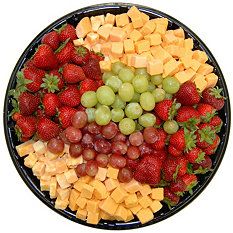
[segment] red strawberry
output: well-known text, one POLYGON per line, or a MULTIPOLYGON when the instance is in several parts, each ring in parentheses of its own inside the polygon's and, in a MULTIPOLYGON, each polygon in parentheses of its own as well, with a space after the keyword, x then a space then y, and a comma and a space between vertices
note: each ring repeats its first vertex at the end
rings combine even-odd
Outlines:
POLYGON ((171 118, 172 116, 172 111, 173 101, 168 99, 166 99, 162 101, 158 103, 157 103, 154 109, 155 113, 158 117, 164 121, 165 121, 171 118))
POLYGON ((196 104, 199 103, 200 99, 200 96, 198 92, 195 84, 191 81, 184 82, 186 83, 181 84, 179 91, 176 93, 175 97, 177 101, 183 105, 191 105, 191 106, 196 104))
POLYGON ((55 50, 59 47, 60 41, 58 33, 55 31, 51 31, 53 32, 50 32, 46 34, 42 37, 42 41, 40 41, 44 44, 45 44, 49 45, 53 50, 55 50))
POLYGON ((42 44, 41 46, 40 44, 34 55, 32 59, 33 59, 33 64, 38 68, 45 69, 43 70, 48 70, 57 68, 58 64, 58 61, 52 49, 49 45, 45 44, 42 44))
POLYGON ((76 112, 77 110, 68 106, 64 106, 60 107, 58 111, 59 111, 59 120, 61 125, 64 129, 70 126, 71 126, 71 122, 72 118, 76 112))
POLYGON ((35 114, 37 118, 38 119, 46 116, 45 115, 45 114, 43 110, 39 108, 38 108, 36 112, 35 113, 35 114))
POLYGON ((48 116, 53 116, 57 113, 57 109, 60 107, 60 103, 59 98, 56 94, 52 93, 46 93, 44 96, 42 101, 43 103, 45 114, 48 116))
POLYGON ((90 57, 99 61, 103 61, 104 60, 104 56, 101 52, 97 52, 91 51, 90 53, 90 57))
POLYGON ((159 126, 160 128, 160 126, 163 122, 163 121, 160 117, 155 114, 156 118, 155 126, 158 128, 159 126))
POLYGON ((127 167, 128 167, 133 171, 135 171, 140 162, 139 160, 134 160, 127 158, 126 159, 126 163, 127 167))
POLYGON ((219 133, 221 129, 223 123, 220 117, 216 115, 210 120, 209 124, 214 127, 216 133, 219 133))
POLYGON ((100 68, 99 61, 95 59, 91 58, 82 66, 84 67, 82 67, 85 74, 88 79, 99 80, 103 79, 102 78, 101 70, 100 68))
POLYGON ((167 155, 167 152, 164 150, 158 150, 160 151, 153 150, 153 153, 152 151, 151 155, 156 157, 159 158, 162 162, 166 159, 167 155))
POLYGON ((67 40, 68 41, 63 42, 60 46, 55 52, 55 54, 59 63, 59 64, 63 65, 63 64, 71 62, 71 57, 72 51, 74 48, 73 44, 67 40))
POLYGON ((27 89, 32 92, 36 92, 40 90, 41 86, 41 85, 43 81, 42 79, 43 79, 45 75, 45 71, 42 70, 32 66, 30 66, 25 68, 24 67, 23 72, 24 78, 28 80, 31 80, 31 82, 26 85, 27 89))
POLYGON ((215 153, 219 144, 220 144, 220 139, 218 135, 216 135, 216 137, 213 142, 212 144, 202 150, 204 151, 206 155, 211 155, 215 153))
POLYGON ((167 187, 165 187, 164 190, 164 198, 163 202, 165 202, 168 206, 170 210, 172 208, 170 207, 177 205, 179 203, 180 199, 180 197, 174 193, 167 187))
POLYGON ((19 112, 15 112, 12 116, 12 118, 15 122, 16 121, 22 116, 19 112))
POLYGON ((86 77, 84 73, 82 68, 81 67, 74 64, 66 64, 65 66, 64 64, 63 71, 63 77, 66 82, 66 83, 73 84, 74 84, 85 79, 86 79, 86 77))
POLYGON ((209 122, 211 119, 216 113, 216 109, 214 109, 211 105, 203 103, 199 103, 197 106, 197 108, 196 108, 200 115, 202 123, 203 122, 209 122))
MULTIPOLYGON (((62 90, 65 84, 64 85, 64 81, 61 74, 58 70, 52 70, 49 72, 49 76, 52 76, 52 80, 53 80, 57 80, 49 84, 51 85, 50 89, 53 89, 53 85, 58 87, 58 90, 62 90), (58 83, 57 81, 58 78, 58 83), (55 79, 54 78, 55 76, 55 79)), ((51 90, 50 92, 52 92, 51 90)))
POLYGON ((194 173, 197 174, 204 174, 209 171, 210 171, 212 166, 212 162, 211 158, 207 155, 203 158, 205 159, 199 163, 194 163, 192 168, 193 168, 194 173))
POLYGON ((178 122, 182 124, 179 124, 189 129, 194 130, 198 127, 197 126, 200 122, 200 117, 199 113, 196 109, 191 106, 182 106, 178 109, 176 118, 177 122, 178 122))
POLYGON ((99 87, 104 85, 104 83, 102 79, 100 80, 96 80, 97 87, 99 88, 99 87))
POLYGON ((205 89, 202 93, 202 102, 205 103, 210 104, 214 108, 218 110, 221 110, 223 108, 224 104, 224 100, 225 98, 221 95, 222 89, 223 88, 214 87, 216 88, 209 88, 205 89))
POLYGON ((165 146, 167 135, 167 133, 162 129, 157 128, 155 132, 156 132, 156 140, 152 145, 153 149, 158 150, 163 150, 165 146))
POLYGON ((73 49, 71 54, 71 58, 74 63, 78 65, 82 65, 87 62, 90 57, 90 53, 88 49, 86 47, 82 46, 76 46, 78 47, 74 47, 74 49, 73 49))
POLYGON ((186 185, 183 180, 180 177, 176 179, 176 181, 171 182, 170 186, 169 187, 171 191, 172 192, 179 196, 182 196, 184 192, 186 189, 186 185))
POLYGON ((37 131, 39 139, 43 140, 44 141, 49 141, 49 140, 58 136, 60 132, 59 125, 54 122, 51 120, 47 118, 43 117, 44 118, 40 118, 37 123, 37 131))
POLYGON ((19 97, 18 99, 19 109, 21 114, 24 115, 30 115, 34 113, 37 109, 39 105, 40 101, 40 99, 39 97, 27 92, 23 92, 19 97))
POLYGON ((134 179, 142 183, 148 183, 146 184, 156 185, 160 182, 161 178, 161 171, 162 161, 156 157, 147 155, 142 158, 136 169, 134 173, 134 179))
POLYGON ((66 105, 71 107, 75 107, 79 105, 80 104, 81 96, 79 91, 76 86, 68 86, 66 89, 61 92, 59 96, 59 101, 60 99, 61 104, 66 105))
POLYGON ((200 148, 196 147, 194 148, 189 151, 185 153, 184 154, 186 158, 187 158, 190 163, 199 163, 204 160, 205 154, 200 148))
POLYGON ((59 38, 61 42, 63 42, 67 40, 68 39, 72 40, 70 41, 77 39, 77 37, 76 32, 74 26, 73 26, 70 24, 63 24, 65 25, 61 25, 63 26, 56 31, 59 33, 59 38))
POLYGON ((215 132, 214 127, 207 123, 204 123, 199 125, 199 130, 195 133, 197 137, 197 146, 201 148, 205 148, 212 144, 213 144, 214 141, 216 137, 216 133, 215 132))
POLYGON ((177 149, 172 145, 170 144, 168 147, 168 153, 171 155, 176 157, 182 155, 182 151, 181 151, 177 149))
POLYGON ((17 121, 15 126, 16 132, 17 135, 19 140, 23 139, 22 138, 22 137, 26 138, 30 138, 31 137, 35 134, 36 130, 36 118, 33 116, 21 116, 17 121))
POLYGON ((89 91, 95 91, 99 88, 98 87, 95 80, 90 79, 86 79, 80 82, 80 88, 79 88, 81 96, 84 92, 89 91))
POLYGON ((194 174, 184 174, 181 178, 185 184, 186 186, 186 191, 189 191, 191 195, 193 193, 192 188, 193 190, 193 187, 197 185, 197 176, 194 174))

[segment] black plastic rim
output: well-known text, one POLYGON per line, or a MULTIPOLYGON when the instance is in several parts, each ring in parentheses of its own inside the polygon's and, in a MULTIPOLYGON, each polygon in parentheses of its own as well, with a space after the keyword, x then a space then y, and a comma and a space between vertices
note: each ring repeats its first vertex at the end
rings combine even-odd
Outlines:
POLYGON ((186 26, 174 18, 164 13, 151 8, 136 4, 114 3, 106 3, 83 8, 70 13, 62 17, 51 24, 40 33, 35 38, 27 47, 19 59, 11 75, 6 92, 4 106, 3 121, 6 141, 10 155, 15 166, 22 179, 34 194, 44 203, 53 210, 63 216, 75 222, 88 226, 98 228, 111 230, 118 229, 120 230, 137 228, 147 226, 162 221, 178 212, 194 200, 206 187, 212 179, 220 165, 227 146, 230 130, 230 122, 231 118, 229 96, 226 84, 220 68, 217 62, 211 52, 198 36, 186 26), (221 139, 220 144, 216 152, 216 155, 211 157, 213 164, 212 171, 200 176, 198 184, 194 189, 193 195, 186 194, 181 200, 179 204, 170 210, 164 205, 162 209, 155 214, 155 218, 146 224, 141 224, 136 218, 129 223, 110 221, 102 221, 97 225, 92 225, 76 218, 75 213, 69 210, 58 210, 54 208, 54 201, 50 199, 48 193, 40 191, 39 181, 34 177, 30 169, 26 168, 23 163, 23 159, 18 156, 14 146, 19 144, 13 130, 14 123, 9 119, 8 115, 12 108, 8 94, 9 90, 15 87, 16 72, 20 70, 27 59, 31 57, 40 42, 43 35, 55 28, 66 22, 76 25, 79 20, 85 16, 91 16, 109 13, 117 14, 126 12, 132 5, 136 6, 143 12, 149 15, 150 18, 165 17, 169 19, 169 29, 175 29, 179 27, 183 28, 187 37, 193 38, 194 42, 194 48, 202 50, 206 52, 209 58, 208 63, 214 66, 214 72, 219 76, 218 86, 223 88, 223 94, 226 98, 224 108, 219 113, 219 114, 223 121, 223 126, 219 135, 221 139))

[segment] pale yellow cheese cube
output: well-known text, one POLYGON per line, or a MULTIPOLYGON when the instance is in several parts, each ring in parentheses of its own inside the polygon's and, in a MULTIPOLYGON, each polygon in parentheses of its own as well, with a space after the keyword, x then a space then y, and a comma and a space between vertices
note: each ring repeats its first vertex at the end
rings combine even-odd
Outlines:
POLYGON ((98 32, 97 31, 102 24, 104 23, 105 19, 104 20, 104 15, 101 15, 97 16, 93 16, 90 18, 92 29, 94 32, 98 32))
POLYGON ((160 201, 164 199, 164 189, 162 188, 152 188, 151 198, 155 200, 156 200, 160 201))
POLYGON ((184 30, 182 28, 178 28, 178 29, 173 30, 174 34, 176 37, 185 38, 184 30))
POLYGON ((148 196, 143 196, 141 197, 140 197, 138 201, 140 205, 144 208, 145 208, 149 207, 152 203, 152 201, 150 197, 148 196))
POLYGON ((58 159, 55 161, 56 171, 57 174, 61 174, 68 170, 67 164, 66 163, 66 159, 60 158, 62 159, 58 159))
POLYGON ((162 204, 157 200, 153 200, 153 201, 150 206, 149 206, 153 213, 157 212, 158 211, 162 208, 162 204))
POLYGON ((133 55, 132 54, 130 63, 133 67, 138 68, 142 68, 147 67, 147 57, 139 55, 133 55))
POLYGON ((33 144, 33 147, 36 153, 36 154, 40 155, 45 153, 47 149, 44 143, 45 142, 43 142, 39 140, 33 144))
POLYGON ((71 188, 69 199, 69 207, 72 211, 76 211, 78 208, 77 204, 76 202, 79 196, 80 196, 80 192, 76 191, 78 190, 72 189, 71 188))
POLYGON ((50 186, 49 190, 50 198, 52 199, 57 197, 57 181, 55 177, 52 177, 50 181, 50 186))
POLYGON ((79 22, 76 27, 76 34, 78 38, 84 38, 88 33, 92 31, 92 27, 91 22, 89 18, 90 17, 85 17, 83 18, 79 21, 79 22))
POLYGON ((131 208, 137 206, 138 204, 138 199, 136 194, 134 192, 133 194, 129 194, 125 199, 124 201, 127 208, 131 208))
POLYGON ((57 192, 60 199, 62 200, 69 199, 70 194, 70 190, 72 189, 68 188, 64 189, 58 188, 57 187, 57 192))
POLYGON ((77 175, 74 169, 69 169, 68 171, 64 172, 64 174, 66 178, 67 182, 71 184, 76 182, 78 179, 77 175))
POLYGON ((117 209, 119 204, 117 204, 109 195, 107 198, 99 203, 99 208, 104 211, 108 214, 110 215, 114 215, 117 209))
POLYGON ((98 170, 97 175, 96 173, 95 179, 102 181, 104 181, 106 179, 107 173, 107 168, 105 168, 99 167, 98 170))
POLYGON ((55 208, 58 209, 62 210, 66 209, 69 203, 68 199, 61 200, 60 196, 59 198, 58 196, 55 202, 55 208))
POLYGON ((202 64, 198 61, 194 59, 192 59, 190 64, 190 68, 191 68, 195 71, 197 71, 201 65, 202 64))
POLYGON ((119 169, 111 167, 112 166, 109 166, 107 172, 107 177, 114 179, 117 179, 118 175, 119 169))
POLYGON ((167 63, 168 61, 172 59, 172 57, 165 49, 160 46, 162 45, 157 45, 159 46, 153 46, 150 48, 151 52, 154 57, 154 58, 159 59, 163 61, 163 63, 167 63))
POLYGON ((142 196, 146 196, 150 194, 152 191, 151 187, 149 187, 151 186, 147 184, 143 184, 140 189, 141 190, 139 190, 142 195, 142 196))
POLYGON ((193 39, 192 38, 188 38, 184 40, 184 48, 187 50, 192 50, 193 48, 193 39))
POLYGON ((113 56, 118 58, 121 57, 122 57, 123 53, 123 42, 112 42, 111 51, 111 52, 113 56))
POLYGON ((50 175, 53 176, 57 174, 56 169, 56 165, 54 161, 47 161, 46 164, 45 169, 45 173, 50 175))
POLYGON ((48 150, 47 150, 44 155, 46 159, 47 158, 49 160, 54 160, 58 158, 59 156, 59 154, 55 154, 51 152, 48 150))
POLYGON ((214 67, 206 63, 202 64, 201 64, 197 71, 197 73, 204 75, 207 75, 213 72, 214 67))
POLYGON ((40 179, 40 190, 43 191, 49 191, 50 189, 50 180, 46 180, 40 179))
POLYGON ((84 157, 80 156, 77 158, 75 158, 68 156, 66 160, 66 164, 68 168, 76 168, 78 164, 82 164, 83 162, 83 158, 84 157))
POLYGON ((151 75, 155 75, 164 73, 163 72, 163 64, 162 60, 158 59, 154 59, 147 62, 147 72, 151 75))
POLYGON ((74 46, 80 46, 84 44, 84 42, 83 38, 79 38, 74 40, 73 41, 74 46))
POLYGON ((205 63, 208 59, 208 56, 207 55, 204 51, 196 50, 193 52, 193 59, 195 59, 201 63, 205 63))
POLYGON ((37 161, 32 168, 33 175, 39 177, 43 175, 45 171, 45 163, 43 162, 37 161))
POLYGON ((114 25, 115 24, 115 20, 116 16, 113 14, 107 13, 105 17, 105 23, 114 25))
POLYGON ((97 33, 99 34, 100 38, 105 39, 103 40, 108 40, 110 33, 111 30, 113 26, 112 24, 106 24, 102 25, 98 30, 97 33))
POLYGON ((37 155, 36 156, 35 152, 30 152, 28 156, 24 158, 24 165, 29 168, 32 168, 38 160, 37 155))
POLYGON ((111 71, 111 61, 107 61, 103 60, 105 61, 100 61, 99 63, 102 74, 103 73, 107 71, 111 71))
POLYGON ((95 188, 90 185, 86 184, 84 184, 82 189, 81 192, 80 196, 88 199, 91 199, 93 194, 94 189, 95 188))
POLYGON ((134 53, 135 51, 134 43, 132 39, 127 39, 123 41, 124 49, 125 53, 134 53))
POLYGON ((124 185, 124 189, 128 192, 131 193, 135 193, 140 190, 141 186, 141 184, 137 181, 133 179, 132 180, 124 185))
POLYGON ((120 186, 118 186, 111 194, 111 196, 114 200, 116 203, 122 203, 127 196, 128 195, 126 191, 120 186))
POLYGON ((150 42, 150 46, 154 46, 159 45, 162 43, 161 36, 161 35, 157 33, 152 33, 154 34, 147 35, 143 37, 150 42))
POLYGON ((70 187, 70 182, 69 184, 67 180, 66 179, 66 178, 64 174, 57 174, 56 177, 58 183, 61 188, 64 189, 70 187))
POLYGON ((27 141, 17 146, 16 147, 17 152, 20 157, 22 157, 28 155, 30 153, 34 152, 33 144, 36 143, 32 140, 28 140, 30 141, 27 141))
POLYGON ((76 201, 77 206, 81 208, 82 209, 84 209, 85 208, 87 203, 87 199, 83 197, 79 196, 76 201))
POLYGON ((117 27, 113 27, 111 31, 110 32, 109 37, 110 41, 115 42, 122 42, 127 36, 125 31, 121 28, 117 27))
POLYGON ((206 81, 204 76, 199 74, 196 74, 194 79, 193 80, 193 81, 195 84, 198 90, 199 89, 201 93, 204 89, 208 88, 207 87, 207 83, 208 85, 207 81, 206 81))
POLYGON ((129 22, 129 18, 127 14, 125 13, 117 15, 116 14, 116 19, 115 17, 116 22, 116 26, 118 27, 122 27, 128 24, 129 22))
POLYGON ((143 36, 145 36, 152 33, 155 29, 156 26, 154 22, 150 20, 148 21, 147 21, 141 29, 141 34, 142 32, 143 36))
POLYGON ((176 59, 172 59, 170 60, 166 63, 164 64, 163 69, 163 77, 172 76, 178 72, 179 71, 179 67, 181 63, 180 62, 175 60, 176 59))
POLYGON ((80 219, 85 221, 87 216, 87 210, 86 209, 78 208, 77 212, 76 213, 76 218, 80 219))
POLYGON ((153 212, 148 208, 144 208, 140 210, 138 210, 140 211, 136 214, 140 222, 143 224, 153 219, 154 217, 153 212))
POLYGON ((91 45, 93 45, 97 43, 98 43, 99 39, 99 34, 92 32, 91 32, 87 34, 86 39, 91 45))
POLYGON ((150 19, 148 15, 143 12, 140 12, 140 15, 142 19, 144 25, 148 20, 149 22, 149 18, 150 19))
POLYGON ((115 189, 115 188, 119 186, 119 184, 118 180, 110 178, 109 178, 104 181, 105 185, 107 191, 111 191, 115 189))
POLYGON ((86 219, 87 223, 92 224, 98 224, 99 220, 100 220, 99 216, 99 212, 87 212, 87 221, 86 219))
POLYGON ((207 85, 206 88, 212 87, 216 86, 218 80, 218 76, 216 74, 212 73, 209 74, 205 76, 205 80, 207 81, 207 85))

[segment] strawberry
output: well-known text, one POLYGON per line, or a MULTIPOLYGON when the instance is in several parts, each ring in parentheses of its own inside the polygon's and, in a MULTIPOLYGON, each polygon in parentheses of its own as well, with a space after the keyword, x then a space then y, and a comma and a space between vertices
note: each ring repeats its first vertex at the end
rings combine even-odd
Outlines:
POLYGON ((99 61, 103 61, 104 60, 104 56, 101 52, 97 52, 91 51, 90 53, 90 57, 99 61))
POLYGON ((155 114, 156 118, 155 127, 158 128, 162 125, 163 121, 160 117, 155 114))
POLYGON ((182 106, 178 109, 176 119, 177 121, 180 125, 192 130, 195 130, 200 122, 200 117, 199 113, 196 109, 191 106, 182 106))
POLYGON ((185 174, 180 178, 182 179, 186 186, 186 187, 185 191, 189 191, 190 194, 194 193, 193 192, 193 187, 197 185, 197 176, 194 174, 187 174, 189 173, 185 174))
POLYGON ((42 70, 32 66, 28 66, 30 67, 25 67, 22 72, 25 79, 30 80, 32 81, 26 85, 26 87, 29 91, 34 92, 36 92, 40 90, 42 82, 43 82, 42 79, 43 79, 45 75, 45 71, 42 70))
POLYGON ((97 87, 99 88, 99 87, 104 85, 104 83, 102 79, 100 80, 96 80, 97 87))
POLYGON ((175 148, 173 145, 169 144, 168 147, 168 153, 171 155, 176 157, 182 155, 182 151, 175 148))
POLYGON ((158 150, 163 150, 165 146, 167 135, 167 133, 162 129, 157 128, 155 132, 156 132, 156 141, 151 145, 153 149, 158 150))
POLYGON ((166 159, 167 155, 167 152, 164 150, 158 150, 160 151, 153 150, 153 153, 152 151, 151 155, 157 157, 155 158, 159 158, 162 162, 166 159))
POLYGON ((90 57, 90 53, 88 49, 86 47, 82 46, 76 46, 78 47, 74 47, 74 49, 73 49, 71 54, 71 58, 73 62, 74 63, 78 65, 82 65, 86 63, 90 57))
POLYGON ((189 151, 185 153, 184 154, 187 159, 190 163, 199 163, 204 160, 205 154, 200 148, 196 147, 194 148, 193 148, 189 151))
POLYGON ((39 139, 45 141, 49 141, 49 140, 58 136, 60 131, 59 127, 60 126, 51 120, 45 117, 42 118, 40 118, 37 123, 37 132, 39 139))
POLYGON ((67 40, 60 45, 60 46, 55 52, 56 57, 59 63, 59 64, 63 65, 63 64, 71 62, 71 57, 72 51, 74 48, 73 44, 70 41, 69 43, 69 39, 67 40))
POLYGON ((73 84, 74 84, 85 79, 86 79, 86 77, 84 73, 82 68, 81 67, 74 64, 65 64, 63 68, 63 77, 66 82, 66 83, 73 84))
POLYGON ((30 138, 35 134, 36 130, 36 118, 33 116, 21 116, 17 121, 15 127, 16 133, 19 140, 23 139, 21 137, 30 138))
POLYGON ((206 155, 211 155, 215 153, 219 144, 220 144, 220 139, 218 135, 217 134, 212 144, 202 150, 204 151, 206 155))
POLYGON ((57 68, 58 64, 58 61, 52 49, 49 45, 45 44, 41 44, 36 51, 32 59, 33 59, 33 64, 38 68, 45 69, 43 70, 48 70, 57 68))
POLYGON ((77 110, 68 106, 63 106, 58 109, 59 115, 59 120, 61 125, 64 129, 70 126, 71 126, 71 121, 73 116, 76 112, 77 110))
POLYGON ((172 208, 170 207, 177 205, 179 203, 180 199, 180 197, 171 191, 170 188, 166 187, 164 189, 164 198, 163 202, 165 202, 168 206, 170 210, 172 208))
POLYGON ((74 26, 73 26, 70 24, 66 24, 62 25, 58 30, 55 30, 58 32, 60 41, 63 42, 67 40, 68 39, 72 40, 70 41, 77 39, 76 31, 75 30, 74 26))
POLYGON ((62 105, 66 105, 71 107, 75 107, 79 105, 80 104, 81 96, 79 91, 76 86, 69 86, 59 94, 59 99, 62 105))
POLYGON ((54 116, 57 112, 57 110, 60 106, 60 103, 59 98, 56 94, 52 93, 46 93, 43 98, 42 103, 43 101, 44 111, 46 115, 52 117, 50 116, 54 116))
POLYGON ((209 122, 216 113, 216 109, 214 109, 211 105, 203 103, 199 103, 197 106, 197 108, 196 108, 200 115, 202 123, 203 122, 209 122))
POLYGON ((194 163, 192 168, 193 168, 194 173, 197 174, 204 174, 211 170, 212 165, 212 161, 210 157, 207 154, 204 158, 204 160, 199 163, 194 163))
POLYGON ((56 31, 51 31, 53 32, 50 32, 46 34, 43 36, 41 41, 43 44, 47 44, 48 45, 54 50, 56 50, 59 46, 60 42, 59 35, 56 31))
POLYGON ((40 101, 40 99, 39 97, 32 94, 28 92, 24 92, 19 96, 18 101, 19 109, 21 114, 27 116, 25 115, 30 115, 34 113, 37 109, 39 105, 40 101))
POLYGON ((98 87, 95 80, 90 79, 86 79, 80 82, 80 88, 79 86, 80 93, 81 95, 87 91, 95 91, 99 88, 98 87))
POLYGON ((214 87, 216 88, 209 88, 205 89, 202 93, 202 102, 210 105, 217 110, 221 110, 223 108, 224 104, 225 97, 221 96, 222 88, 214 87))
POLYGON ((15 121, 16 121, 23 115, 18 112, 16 112, 12 115, 12 119, 15 121))
POLYGON ((102 78, 101 70, 100 68, 99 61, 95 59, 91 58, 82 66, 84 67, 82 67, 85 74, 88 79, 99 80, 103 79, 102 78))
POLYGON ((200 99, 200 96, 198 92, 195 84, 191 81, 184 82, 186 83, 181 84, 179 91, 176 93, 175 97, 177 101, 183 105, 191 105, 191 106, 196 104, 199 103, 200 99))
POLYGON ((152 185, 156 185, 160 182, 161 178, 161 171, 162 161, 154 156, 147 155, 143 157, 137 167, 134 173, 134 179, 142 183, 146 183, 152 185))
POLYGON ((131 169, 133 171, 135 171, 140 162, 139 160, 134 160, 130 159, 127 157, 126 159, 126 163, 127 167, 131 169))
POLYGON ((204 123, 199 125, 199 130, 195 132, 197 141, 196 145, 201 148, 205 148, 211 145, 214 141, 216 137, 216 133, 215 132, 214 127, 207 123, 204 123))
POLYGON ((177 181, 172 181, 169 187, 171 191, 172 192, 179 196, 182 196, 184 192, 186 189, 186 185, 184 181, 183 181, 180 177, 175 180, 177 181))
POLYGON ((209 124, 214 127, 216 133, 219 133, 221 130, 221 126, 222 128, 223 123, 220 117, 216 115, 210 120, 209 124))
POLYGON ((44 117, 45 117, 45 115, 44 110, 43 110, 39 108, 38 108, 36 112, 35 113, 35 114, 37 118, 38 119, 44 117))
POLYGON ((139 147, 139 149, 142 157, 143 156, 149 154, 151 154, 153 151, 152 147, 151 149, 151 144, 149 144, 145 142, 143 142, 139 147))
POLYGON ((175 112, 175 105, 173 105, 173 101, 168 99, 166 99, 162 101, 158 103, 157 103, 154 109, 155 113, 158 117, 164 121, 167 121, 168 119, 172 119, 173 116, 175 112))

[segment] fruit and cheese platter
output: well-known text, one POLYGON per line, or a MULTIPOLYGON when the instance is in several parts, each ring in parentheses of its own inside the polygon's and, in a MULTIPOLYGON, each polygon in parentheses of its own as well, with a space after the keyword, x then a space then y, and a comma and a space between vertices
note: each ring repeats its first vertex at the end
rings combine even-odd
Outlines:
POLYGON ((129 229, 148 225, 166 219, 190 203, 208 184, 219 167, 227 145, 230 126, 230 112, 227 88, 221 71, 214 57, 200 39, 187 27, 175 19, 163 13, 147 7, 120 3, 91 6, 75 11, 61 18, 49 26, 36 37, 21 56, 12 74, 6 94, 4 114, 4 124, 7 143, 12 159, 21 177, 38 198, 55 211, 72 220, 85 225, 107 229, 129 229))

